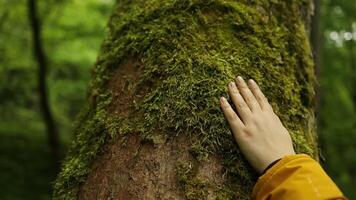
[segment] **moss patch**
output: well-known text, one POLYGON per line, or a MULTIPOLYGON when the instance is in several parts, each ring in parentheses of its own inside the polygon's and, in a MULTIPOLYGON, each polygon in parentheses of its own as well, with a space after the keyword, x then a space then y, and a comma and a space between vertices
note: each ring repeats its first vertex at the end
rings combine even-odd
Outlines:
POLYGON ((178 163, 177 170, 178 183, 185 193, 186 198, 190 200, 207 199, 208 193, 207 189, 208 185, 209 184, 205 182, 197 177, 196 178, 197 172, 197 168, 196 164, 192 163, 178 163))
MULTIPOLYGON (((91 83, 88 104, 78 122, 75 141, 55 185, 54 199, 76 199, 79 185, 84 182, 94 159, 103 151, 105 145, 118 135, 137 132, 148 138, 157 128, 169 137, 187 133, 195 139, 192 145, 194 152, 198 159, 204 159, 209 154, 224 154, 229 183, 228 187, 220 189, 220 199, 232 199, 229 187, 241 192, 239 198, 247 199, 256 177, 243 159, 231 138, 228 127, 219 107, 219 97, 223 95, 227 96, 226 84, 238 75, 256 80, 259 84, 281 119, 292 135, 297 151, 315 155, 315 146, 310 138, 315 132, 310 126, 309 121, 312 116, 314 92, 313 85, 314 79, 313 64, 304 19, 308 15, 300 8, 310 8, 308 0, 273 1, 229 0, 169 0, 165 1, 155 0, 122 0, 114 11, 109 23, 109 35, 105 40, 93 72, 94 76, 91 83), (146 85, 150 85, 149 90, 141 101, 133 103, 132 107, 138 114, 125 118, 111 114, 108 110, 113 97, 107 83, 117 67, 129 61, 134 56, 144 67, 143 76, 134 84, 133 88, 142 88, 146 85)), ((183 188, 205 186, 200 181, 194 185, 182 180, 183 188)), ((187 192, 187 197, 196 195, 187 192)))

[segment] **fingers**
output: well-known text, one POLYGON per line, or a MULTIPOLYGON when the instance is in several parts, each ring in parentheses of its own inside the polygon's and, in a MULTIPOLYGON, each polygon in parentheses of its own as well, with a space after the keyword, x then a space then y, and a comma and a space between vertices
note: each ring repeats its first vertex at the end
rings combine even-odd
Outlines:
POLYGON ((238 113, 241 117, 242 121, 246 123, 251 113, 251 111, 249 107, 246 103, 245 101, 238 90, 235 83, 230 81, 228 89, 229 93, 229 94, 236 108, 238 113))
POLYGON ((221 97, 220 100, 221 107, 225 116, 229 123, 234 135, 237 136, 235 135, 239 134, 244 126, 244 125, 235 112, 232 108, 231 106, 224 97, 221 97))
POLYGON ((252 92, 260 106, 262 110, 271 108, 270 104, 269 104, 267 99, 260 89, 256 82, 254 80, 250 79, 248 82, 248 84, 252 92))
POLYGON ((241 76, 238 76, 236 80, 237 85, 239 90, 240 91, 243 98, 248 106, 251 110, 252 111, 256 111, 261 110, 261 108, 254 95, 251 91, 249 87, 248 87, 246 83, 241 76))

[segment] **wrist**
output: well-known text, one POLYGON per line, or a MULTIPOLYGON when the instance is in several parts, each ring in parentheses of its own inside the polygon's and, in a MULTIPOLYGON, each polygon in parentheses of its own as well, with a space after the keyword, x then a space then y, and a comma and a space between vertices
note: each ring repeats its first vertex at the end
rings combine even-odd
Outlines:
POLYGON ((283 158, 280 158, 272 162, 264 169, 260 175, 263 175, 264 174, 271 168, 281 160, 283 158))

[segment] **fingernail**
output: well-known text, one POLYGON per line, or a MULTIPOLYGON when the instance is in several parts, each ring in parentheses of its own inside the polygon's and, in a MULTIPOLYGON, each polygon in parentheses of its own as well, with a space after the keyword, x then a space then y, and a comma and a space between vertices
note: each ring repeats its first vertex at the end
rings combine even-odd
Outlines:
POLYGON ((229 85, 230 89, 235 89, 236 87, 235 83, 234 82, 230 82, 229 85))
POLYGON ((242 77, 240 76, 237 77, 237 78, 240 83, 242 83, 244 81, 242 77))
POLYGON ((221 97, 220 100, 221 103, 224 104, 225 104, 226 101, 225 97, 221 97))
POLYGON ((253 79, 249 79, 249 83, 251 84, 255 84, 255 81, 253 79))

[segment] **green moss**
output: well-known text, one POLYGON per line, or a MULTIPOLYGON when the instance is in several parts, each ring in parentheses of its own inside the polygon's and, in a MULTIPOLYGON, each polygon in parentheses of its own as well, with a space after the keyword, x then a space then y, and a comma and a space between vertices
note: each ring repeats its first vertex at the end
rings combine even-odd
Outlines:
POLYGON ((200 200, 207 199, 208 194, 208 190, 209 184, 205 182, 197 177, 197 164, 195 163, 178 163, 177 168, 177 178, 179 186, 182 188, 185 193, 186 198, 190 200, 200 200))
MULTIPOLYGON (((188 134, 195 139, 192 147, 197 158, 204 159, 209 154, 224 154, 224 164, 228 175, 229 187, 239 192, 239 198, 247 199, 256 177, 232 141, 227 124, 220 110, 218 100, 221 95, 227 96, 226 84, 237 75, 254 79, 258 82, 279 116, 292 135, 297 151, 315 155, 315 146, 310 138, 315 132, 308 123, 313 112, 314 82, 313 62, 305 28, 305 19, 310 11, 305 13, 301 8, 309 9, 309 0, 268 1, 234 0, 169 0, 165 1, 155 0, 122 0, 114 11, 109 23, 109 35, 105 40, 93 72, 94 76, 91 83, 88 104, 78 122, 75 139, 72 149, 63 165, 62 170, 56 182, 54 195, 55 199, 76 199, 79 186, 86 180, 91 164, 101 153, 104 145, 117 136, 134 132, 139 133, 149 141, 157 142, 157 137, 151 134, 158 129, 168 138, 181 134, 188 134), (144 66, 143 76, 136 83, 137 88, 148 84, 152 85, 149 91, 142 101, 136 102, 133 108, 142 115, 131 116, 127 118, 111 115, 107 111, 112 99, 107 83, 116 68, 133 57, 138 59, 144 66)), ((201 195, 205 195, 204 188, 206 183, 182 181, 182 186, 185 190, 188 198, 194 199, 196 192, 190 193, 191 189, 200 188, 201 195)), ((221 189, 220 199, 232 199, 228 189, 221 189)))
POLYGON ((224 200, 237 199, 238 195, 237 193, 230 188, 226 187, 224 188, 223 188, 217 191, 216 196, 216 200, 224 200))

